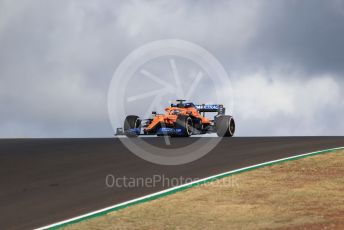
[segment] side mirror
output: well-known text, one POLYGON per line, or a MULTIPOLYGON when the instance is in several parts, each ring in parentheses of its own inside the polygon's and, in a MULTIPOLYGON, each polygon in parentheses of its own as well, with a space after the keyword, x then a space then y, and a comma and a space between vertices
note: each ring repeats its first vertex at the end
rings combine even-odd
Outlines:
POLYGON ((156 111, 152 111, 152 114, 155 115, 158 113, 156 111))

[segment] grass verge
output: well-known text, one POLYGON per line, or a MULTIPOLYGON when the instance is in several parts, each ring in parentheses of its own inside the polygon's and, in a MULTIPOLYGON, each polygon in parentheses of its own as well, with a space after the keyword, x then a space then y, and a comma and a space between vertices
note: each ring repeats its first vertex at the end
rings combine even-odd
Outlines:
POLYGON ((205 228, 222 229, 324 229, 344 229, 344 150, 333 153, 324 154, 259 169, 228 177, 217 181, 192 188, 172 195, 107 214, 103 216, 67 226, 65 229, 193 229, 205 228))

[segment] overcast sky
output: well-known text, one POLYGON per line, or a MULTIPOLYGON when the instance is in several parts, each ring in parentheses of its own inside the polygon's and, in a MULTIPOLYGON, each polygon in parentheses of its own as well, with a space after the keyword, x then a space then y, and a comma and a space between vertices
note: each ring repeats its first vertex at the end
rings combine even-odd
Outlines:
MULTIPOLYGON (((96 1, 50 0, 33 1, 0 0, 0 137, 95 137, 112 136, 113 132, 107 112, 107 95, 111 79, 117 67, 130 52, 149 42, 161 39, 182 39, 200 45, 218 59, 229 75, 234 93, 234 109, 230 108, 237 122, 237 136, 314 135, 344 135, 344 1, 338 0, 234 1, 125 1, 101 0, 96 1)), ((142 86, 149 85, 149 82, 142 82, 142 86)), ((149 106, 142 103, 143 108, 149 106)))

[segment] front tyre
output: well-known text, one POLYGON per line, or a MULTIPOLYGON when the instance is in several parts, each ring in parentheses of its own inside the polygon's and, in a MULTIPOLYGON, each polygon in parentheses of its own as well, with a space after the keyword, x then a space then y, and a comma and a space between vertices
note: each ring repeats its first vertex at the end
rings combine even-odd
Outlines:
POLYGON ((215 126, 217 134, 220 137, 231 137, 234 135, 235 129, 235 122, 232 116, 229 116, 224 115, 216 117, 215 122, 215 126))
POLYGON ((124 132, 127 137, 137 137, 139 134, 140 136, 141 128, 141 121, 139 117, 134 115, 130 115, 126 117, 124 123, 124 132))

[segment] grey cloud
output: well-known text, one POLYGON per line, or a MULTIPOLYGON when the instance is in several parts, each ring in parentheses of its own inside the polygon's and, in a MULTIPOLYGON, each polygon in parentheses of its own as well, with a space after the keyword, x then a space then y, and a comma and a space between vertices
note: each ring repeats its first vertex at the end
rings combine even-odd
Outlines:
POLYGON ((316 0, 314 1, 271 1, 266 5, 265 16, 260 18, 258 25, 258 32, 244 53, 245 61, 258 65, 264 65, 267 69, 274 65, 280 65, 285 63, 297 66, 310 73, 343 72, 344 48, 343 44, 344 36, 344 26, 343 1, 326 1, 316 0))
MULTIPOLYGON (((344 95, 340 92, 336 95, 329 96, 333 104, 321 100, 306 111, 302 105, 313 103, 311 95, 302 94, 302 85, 313 80, 322 85, 321 79, 330 79, 327 83, 335 91, 343 87, 344 33, 344 4, 340 1, 219 1, 201 1, 196 4, 192 1, 153 1, 148 3, 140 1, 33 1, 0 1, 0 137, 14 137, 111 136, 113 132, 107 114, 107 92, 113 73, 122 60, 134 49, 148 42, 160 39, 173 38, 184 39, 199 44, 211 52, 224 66, 232 79, 236 92, 241 89, 243 83, 254 89, 258 83, 259 90, 273 93, 281 91, 281 103, 287 101, 294 108, 291 112, 279 109, 279 105, 271 102, 254 103, 253 98, 258 95, 250 94, 246 97, 241 92, 237 93, 235 113, 239 122, 238 135, 339 135, 344 134, 344 128, 340 123, 344 112, 342 99, 344 95), (264 114, 264 108, 256 108, 256 104, 268 106, 270 116, 264 117, 247 116, 247 107, 264 114), (292 124, 302 125, 302 130, 294 130, 292 124), (288 91, 294 93, 293 100, 289 101, 288 91), (300 122, 300 117, 309 121, 300 122), (309 112, 313 117, 305 116, 309 112)), ((199 89, 204 89, 206 85, 201 85, 199 89)))

